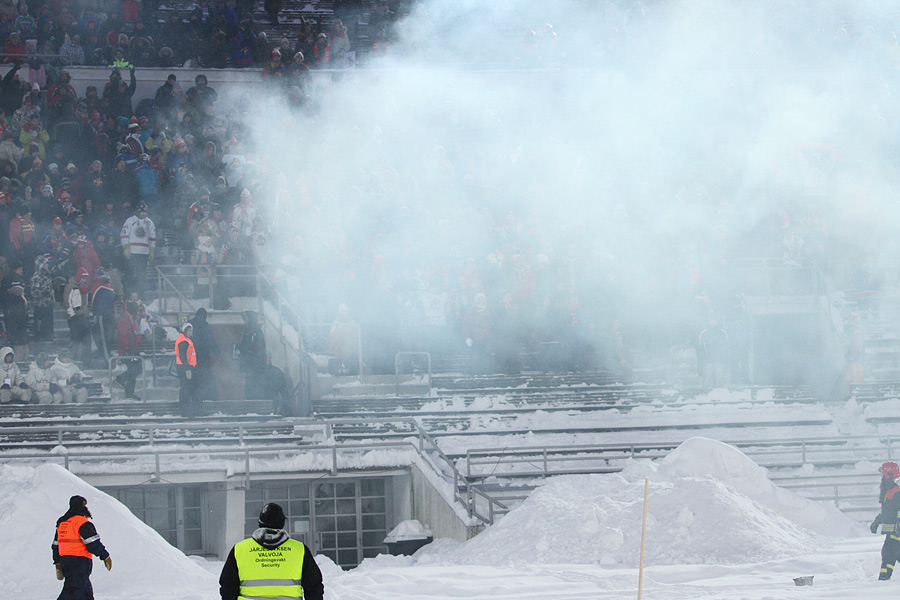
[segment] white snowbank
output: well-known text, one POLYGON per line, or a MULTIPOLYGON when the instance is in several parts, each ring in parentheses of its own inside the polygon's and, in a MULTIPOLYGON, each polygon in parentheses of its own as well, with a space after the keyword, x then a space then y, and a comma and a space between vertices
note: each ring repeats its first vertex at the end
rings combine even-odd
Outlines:
POLYGON ((824 542, 815 531, 837 535, 847 532, 860 533, 859 526, 837 511, 773 486, 765 476, 765 471, 737 449, 713 440, 693 437, 657 465, 646 461, 636 462, 620 474, 557 477, 539 489, 495 525, 460 546, 425 546, 418 556, 420 564, 448 563, 511 566, 531 564, 589 564, 635 566, 639 563, 644 477, 650 477, 646 555, 647 564, 734 564, 786 558, 815 551, 824 542))
POLYGON ((134 600, 169 597, 185 600, 212 600, 218 597, 217 577, 202 568, 167 542, 156 532, 133 515, 126 507, 110 496, 92 487, 58 465, 48 464, 36 468, 19 466, 0 465, 0 529, 6 542, 0 546, 0 586, 7 597, 24 598, 55 598, 61 589, 61 582, 56 580, 52 560, 51 544, 57 518, 67 511, 69 498, 74 494, 86 497, 96 528, 113 560, 113 569, 108 573, 99 560, 95 560, 92 578, 96 598, 127 598, 134 600))

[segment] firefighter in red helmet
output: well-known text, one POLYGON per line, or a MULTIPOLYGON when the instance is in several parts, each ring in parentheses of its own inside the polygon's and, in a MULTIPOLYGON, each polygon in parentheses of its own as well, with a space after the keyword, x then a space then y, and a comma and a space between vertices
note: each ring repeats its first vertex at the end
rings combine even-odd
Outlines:
POLYGON ((893 573, 895 565, 900 555, 900 527, 898 523, 900 515, 900 488, 896 481, 900 474, 900 466, 894 462, 884 462, 879 469, 882 474, 880 493, 881 512, 871 524, 870 529, 872 533, 877 533, 879 523, 881 527, 881 533, 885 535, 885 540, 881 551, 882 563, 878 580, 889 580, 893 573))

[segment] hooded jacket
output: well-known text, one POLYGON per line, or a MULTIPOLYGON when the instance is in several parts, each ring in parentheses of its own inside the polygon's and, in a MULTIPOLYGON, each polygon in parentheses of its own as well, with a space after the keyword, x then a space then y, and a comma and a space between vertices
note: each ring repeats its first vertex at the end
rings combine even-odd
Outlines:
POLYGON ((24 380, 27 385, 35 391, 49 391, 51 382, 53 384, 52 378, 51 367, 43 368, 39 367, 36 361, 32 361, 24 380))
POLYGON ((6 361, 7 356, 15 353, 11 347, 4 347, 0 349, 0 385, 4 384, 6 379, 9 379, 11 387, 15 387, 24 382, 22 375, 15 361, 8 363, 6 361))
POLYGON ((258 314, 254 311, 243 311, 248 323, 244 326, 243 335, 239 346, 241 371, 249 373, 254 372, 259 372, 266 363, 266 346, 264 334, 258 324, 258 314))
MULTIPOLYGON (((304 556, 300 582, 305 600, 322 600, 324 595, 324 589, 321 571, 315 561, 309 548, 304 545, 304 556)), ((226 560, 219 580, 220 586, 220 593, 222 600, 235 600, 239 597, 240 585, 240 577, 234 548, 232 548, 226 560)), ((262 546, 269 550, 276 549, 290 538, 286 532, 281 529, 259 528, 254 531, 251 537, 262 546)))
POLYGON ((61 387, 68 385, 73 378, 78 379, 84 379, 86 376, 74 362, 64 363, 58 357, 54 360, 54 364, 50 368, 52 382, 61 387))

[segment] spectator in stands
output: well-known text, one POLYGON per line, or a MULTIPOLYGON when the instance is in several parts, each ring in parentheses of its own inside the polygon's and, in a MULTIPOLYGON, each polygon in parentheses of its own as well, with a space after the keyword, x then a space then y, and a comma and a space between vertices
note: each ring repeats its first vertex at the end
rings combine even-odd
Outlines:
POLYGON ((329 61, 330 65, 336 68, 342 68, 344 65, 344 58, 346 53, 350 51, 350 42, 347 33, 347 28, 342 23, 340 19, 336 19, 333 23, 329 46, 329 61))
POLYGON ((212 368, 213 361, 219 357, 220 349, 216 341, 209 323, 206 309, 200 308, 191 320, 193 327, 192 339, 196 353, 197 364, 194 377, 195 395, 199 400, 208 401, 219 401, 219 396, 212 368))
POLYGON ((261 77, 263 81, 281 83, 284 79, 286 74, 286 69, 282 59, 281 51, 277 48, 276 48, 271 51, 271 60, 266 64, 261 73, 261 77))
POLYGON ((133 116, 132 98, 135 92, 137 83, 136 82, 134 66, 129 66, 130 83, 126 84, 122 79, 117 68, 113 69, 110 80, 106 85, 101 103, 106 112, 107 116, 113 118, 123 117, 127 120, 133 116))
POLYGON ((470 368, 473 373, 488 373, 493 371, 493 360, 492 356, 493 344, 493 321, 491 313, 487 305, 487 296, 483 293, 476 293, 474 300, 474 308, 467 312, 463 320, 463 334, 466 346, 471 349, 469 358, 470 368))
POLYGON ((702 331, 698 339, 697 350, 698 371, 702 377, 704 387, 708 389, 722 386, 725 382, 725 370, 730 361, 730 350, 728 336, 720 324, 717 316, 713 315, 708 320, 708 327, 702 331))
POLYGON ((272 364, 272 354, 267 351, 266 358, 266 365, 264 375, 262 379, 263 388, 262 397, 274 401, 273 409, 275 413, 284 416, 292 416, 293 412, 289 385, 286 377, 282 370, 272 364))
POLYGON ((278 15, 282 8, 282 0, 264 0, 264 9, 272 26, 276 26, 279 24, 278 15))
POLYGON ((129 300, 125 305, 121 315, 116 324, 116 330, 117 352, 120 357, 130 356, 135 358, 125 362, 126 371, 115 377, 114 381, 124 388, 126 399, 139 399, 134 392, 137 377, 142 371, 142 361, 140 357, 139 344, 142 337, 139 330, 138 317, 138 303, 129 300))
POLYGON ((338 306, 338 313, 330 328, 326 344, 327 351, 334 357, 329 363, 329 372, 335 375, 354 375, 359 374, 360 324, 350 316, 349 307, 343 303, 338 306))
POLYGON ((253 66, 253 58, 257 37, 253 32, 249 22, 245 22, 231 40, 231 64, 233 67, 242 68, 253 66))
POLYGON ((75 402, 82 404, 86 402, 88 395, 88 390, 83 381, 87 376, 72 361, 71 352, 66 348, 61 348, 50 370, 54 384, 58 386, 63 403, 70 403, 75 402))
POLYGON ((245 399, 261 399, 263 391, 261 378, 266 362, 266 343, 264 334, 258 323, 258 314, 254 311, 243 311, 244 326, 241 341, 238 347, 240 358, 240 371, 245 374, 245 399))
POLYGON ((847 341, 847 348, 845 357, 846 381, 845 398, 850 396, 850 385, 865 383, 865 337, 860 321, 860 313, 856 309, 848 313, 844 320, 844 328, 847 341))
POLYGON ((175 74, 169 74, 165 83, 158 88, 155 95, 154 103, 158 110, 167 116, 171 117, 173 111, 177 106, 178 99, 181 91, 177 83, 177 78, 175 74))
POLYGON ((321 68, 327 67, 330 61, 329 48, 329 42, 327 34, 325 32, 317 34, 316 41, 310 53, 304 55, 308 58, 311 57, 310 62, 311 66, 321 68))
POLYGON ((63 292, 63 305, 66 311, 73 354, 80 357, 82 363, 86 366, 90 365, 91 342, 88 318, 89 312, 87 292, 88 288, 87 283, 88 275, 86 269, 78 269, 77 273, 69 278, 63 292))
POLYGON ((30 301, 33 308, 35 337, 35 342, 52 342, 54 338, 53 323, 54 323, 53 310, 55 301, 52 278, 50 272, 51 254, 42 254, 35 258, 35 271, 30 281, 29 292, 30 301))
POLYGON ((182 326, 182 330, 177 338, 175 344, 176 361, 180 384, 179 393, 179 399, 180 409, 183 416, 195 416, 199 415, 201 408, 200 402, 196 395, 194 378, 197 362, 196 353, 192 339, 193 327, 189 321, 182 326))
POLYGON ((218 94, 213 88, 209 86, 207 76, 201 73, 195 77, 195 85, 188 89, 185 93, 185 97, 190 106, 199 111, 204 106, 208 104, 214 104, 218 98, 218 94))
POLYGON ((11 402, 26 404, 30 402, 32 397, 32 391, 25 382, 24 378, 15 362, 15 354, 12 348, 7 346, 0 349, 0 404, 6 404, 11 402))
POLYGON ((3 293, 1 298, 7 339, 8 344, 14 348, 17 355, 27 358, 29 354, 29 340, 26 327, 28 314, 28 303, 25 297, 25 284, 22 271, 22 266, 20 262, 15 262, 10 265, 12 272, 3 280, 3 293))
POLYGON ((107 366, 111 354, 113 339, 116 333, 115 293, 110 282, 110 278, 99 270, 91 294, 91 313, 93 317, 93 341, 101 353, 102 361, 107 366))
POLYGON ((65 34, 65 40, 59 50, 60 60, 63 65, 84 65, 86 60, 84 49, 81 45, 81 37, 77 33, 70 37, 69 34, 65 34))
POLYGON ((14 257, 24 265, 30 265, 26 272, 29 279, 34 259, 38 252, 38 249, 35 226, 31 218, 31 207, 24 202, 17 205, 15 209, 15 218, 10 221, 9 232, 9 239, 12 244, 14 257))
POLYGON ((33 16, 29 13, 28 6, 25 2, 20 2, 18 9, 19 13, 14 22, 15 29, 23 39, 32 39, 37 31, 37 23, 33 16))
POLYGON ((41 404, 60 404, 62 401, 62 394, 60 388, 53 380, 53 376, 51 370, 51 362, 47 353, 43 352, 39 352, 36 356, 34 361, 30 364, 28 372, 25 376, 24 381, 28 385, 32 392, 32 401, 41 404))
POLYGON ((138 207, 138 214, 130 217, 123 224, 120 237, 123 253, 128 263, 126 274, 126 288, 130 291, 136 291, 139 296, 143 295, 148 264, 153 261, 156 245, 156 230, 154 222, 149 218, 146 204, 140 203, 138 207))

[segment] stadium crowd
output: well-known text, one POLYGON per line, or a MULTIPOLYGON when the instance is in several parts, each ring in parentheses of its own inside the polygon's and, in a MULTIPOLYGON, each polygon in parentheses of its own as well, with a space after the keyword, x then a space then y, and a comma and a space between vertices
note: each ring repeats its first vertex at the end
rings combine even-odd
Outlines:
MULTIPOLYGON (((437 356, 468 355, 474 370, 518 372, 523 352, 536 357, 536 365, 549 370, 608 368, 628 376, 629 346, 664 349, 676 343, 692 344, 712 314, 719 314, 738 344, 746 317, 730 267, 736 246, 749 248, 750 255, 778 257, 791 267, 827 259, 829 225, 815 205, 803 206, 787 201, 754 233, 755 246, 748 246, 723 228, 664 239, 650 258, 638 251, 640 204, 610 206, 607 219, 595 228, 575 219, 565 225, 564 243, 548 237, 539 213, 530 213, 480 177, 498 157, 470 155, 439 143, 427 152, 370 163, 331 165, 332 173, 274 169, 248 121, 255 116, 252 95, 221 98, 202 73, 184 87, 176 71, 161 82, 153 97, 134 98, 139 66, 190 62, 207 67, 263 64, 261 86, 283 97, 286 116, 299 119, 316 111, 328 86, 315 87, 304 57, 335 57, 335 50, 267 48, 265 54, 226 51, 228 44, 248 33, 230 2, 201 2, 186 24, 170 23, 153 37, 133 2, 82 2, 77 19, 71 2, 44 2, 32 16, 28 4, 0 0, 0 35, 5 35, 10 69, 0 83, 0 227, 0 285, 6 340, 20 362, 30 355, 29 343, 53 341, 53 307, 66 308, 73 354, 86 367, 106 364, 106 356, 136 354, 138 336, 152 333, 142 302, 156 297, 147 274, 159 262, 196 266, 197 287, 212 289, 211 309, 227 309, 233 298, 258 292, 247 280, 229 275, 228 267, 262 267, 303 321, 309 349, 334 357, 326 367, 336 373, 393 372, 396 351, 426 350, 437 356), (76 34, 102 46, 84 48, 85 64, 110 65, 109 81, 101 88, 74 89, 66 66, 76 34), (446 189, 459 200, 453 207, 429 202, 424 190, 446 189), (28 56, 36 46, 11 47, 23 35, 57 60, 28 56), (223 46, 204 59, 210 46, 189 41, 209 34, 223 46), (158 52, 146 48, 168 48, 177 60, 161 63, 158 52), (201 47, 199 59, 184 53, 201 47), (341 179, 341 194, 331 185, 341 179)), ((693 173, 674 194, 677 205, 716 215, 725 207, 720 196, 693 173)))

